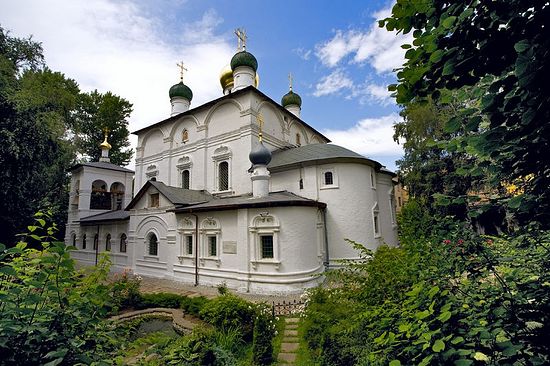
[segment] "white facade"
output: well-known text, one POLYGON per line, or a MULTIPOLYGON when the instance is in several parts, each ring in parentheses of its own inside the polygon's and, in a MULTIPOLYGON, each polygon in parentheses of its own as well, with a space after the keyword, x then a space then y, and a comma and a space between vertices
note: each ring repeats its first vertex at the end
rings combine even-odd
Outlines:
POLYGON ((78 191, 78 207, 71 206, 66 241, 77 245, 74 257, 86 264, 93 264, 98 254, 106 249, 107 234, 111 239, 110 253, 116 271, 126 267, 139 274, 204 285, 226 284, 229 288, 258 293, 290 293, 317 285, 327 267, 337 265, 339 260, 357 258, 358 254, 345 239, 350 239, 375 250, 382 243, 397 245, 392 174, 381 168, 380 164, 338 146, 327 145, 328 139, 251 85, 206 104, 177 115, 138 131, 134 196, 130 203, 131 172, 85 167, 73 170, 71 205, 76 197, 76 182, 80 181, 78 191), (90 197, 93 180, 102 179, 108 185, 120 181, 126 188, 124 196, 126 211, 90 210, 90 197), (263 117, 263 143, 274 155, 269 166, 251 168, 249 153, 258 143, 258 114, 263 117), (252 194, 254 175, 266 177, 260 190, 269 194, 252 194), (92 245, 96 233, 99 239, 97 249, 92 245), (83 235, 88 243, 83 249, 83 235), (123 246, 121 237, 128 242, 123 246))

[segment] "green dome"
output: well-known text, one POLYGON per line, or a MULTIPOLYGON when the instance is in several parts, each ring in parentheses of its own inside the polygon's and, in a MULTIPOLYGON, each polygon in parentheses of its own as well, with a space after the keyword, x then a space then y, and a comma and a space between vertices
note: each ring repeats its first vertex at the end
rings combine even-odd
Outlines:
POLYGON ((170 98, 177 97, 181 97, 185 98, 190 101, 189 102, 193 99, 193 94, 190 88, 181 82, 179 83, 174 85, 170 88, 169 92, 169 96, 170 98))
POLYGON ((251 68, 256 72, 258 67, 258 63, 255 57, 250 53, 246 51, 240 51, 235 54, 232 58, 230 64, 233 71, 238 67, 241 66, 247 66, 251 68))
POLYGON ((297 94, 292 91, 292 90, 285 94, 282 98, 281 103, 283 107, 285 107, 291 105, 296 105, 301 108, 302 102, 301 97, 297 94))

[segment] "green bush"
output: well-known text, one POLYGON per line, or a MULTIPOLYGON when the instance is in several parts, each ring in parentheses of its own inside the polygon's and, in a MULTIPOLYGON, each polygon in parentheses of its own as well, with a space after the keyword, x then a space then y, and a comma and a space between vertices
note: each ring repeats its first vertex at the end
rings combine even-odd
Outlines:
MULTIPOLYGON (((510 364, 541 365, 550 363, 550 349, 545 335, 550 334, 550 233, 528 229, 509 237, 482 237, 462 224, 442 219, 429 228, 430 233, 419 233, 417 241, 410 236, 400 249, 382 247, 368 260, 349 263, 345 269, 330 275, 336 285, 329 289, 317 290, 311 293, 304 320, 305 338, 317 362, 323 365, 395 365, 406 364, 429 365, 453 365, 510 364)), ((419 227, 410 216, 408 227, 419 227)), ((373 253, 365 251, 362 256, 366 258, 373 253)))
POLYGON ((108 314, 111 290, 107 280, 110 264, 107 256, 101 256, 98 265, 85 271, 77 271, 70 256, 71 248, 55 240, 56 225, 47 223, 51 218, 50 213, 37 213, 35 217, 35 224, 28 227, 30 231, 15 247, 7 249, 0 243, 0 350, 2 364, 25 365, 57 364, 70 365, 81 363, 87 364, 101 360, 102 356, 114 348, 114 333, 107 323, 102 320, 108 314), (27 246, 26 238, 41 242, 41 250, 32 249, 27 246))
POLYGON ((244 300, 234 295, 226 294, 209 301, 203 307, 199 314, 201 319, 221 329, 240 329, 242 336, 245 341, 249 341, 252 339, 253 327, 256 310, 255 305, 244 300))
POLYGON ((134 306, 139 309, 160 307, 167 308, 180 308, 182 303, 186 297, 181 295, 170 293, 164 293, 152 293, 140 294, 138 301, 134 306))
POLYGON ((198 317, 202 308, 210 301, 206 297, 202 296, 196 297, 185 297, 181 300, 180 305, 184 312, 191 315, 198 317))
POLYGON ((276 328, 275 321, 270 308, 266 305, 259 305, 254 323, 253 336, 253 343, 252 347, 253 355, 253 361, 255 365, 270 365, 273 361, 273 347, 272 343, 276 328))

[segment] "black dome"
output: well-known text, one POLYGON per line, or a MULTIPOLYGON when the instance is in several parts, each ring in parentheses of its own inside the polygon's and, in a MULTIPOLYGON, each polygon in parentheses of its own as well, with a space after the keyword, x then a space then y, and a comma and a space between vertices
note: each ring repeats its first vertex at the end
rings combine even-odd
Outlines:
POLYGON ((272 155, 270 151, 264 146, 262 142, 260 142, 249 154, 249 158, 252 164, 255 165, 267 165, 271 161, 272 155))

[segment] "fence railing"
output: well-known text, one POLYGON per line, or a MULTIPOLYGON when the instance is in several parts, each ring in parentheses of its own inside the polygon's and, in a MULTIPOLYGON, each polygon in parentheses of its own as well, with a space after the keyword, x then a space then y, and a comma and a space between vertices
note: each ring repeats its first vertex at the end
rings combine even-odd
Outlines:
POLYGON ((288 300, 290 301, 274 302, 272 304, 272 312, 273 316, 286 315, 292 315, 297 313, 303 310, 304 306, 304 302, 299 300, 288 300))

